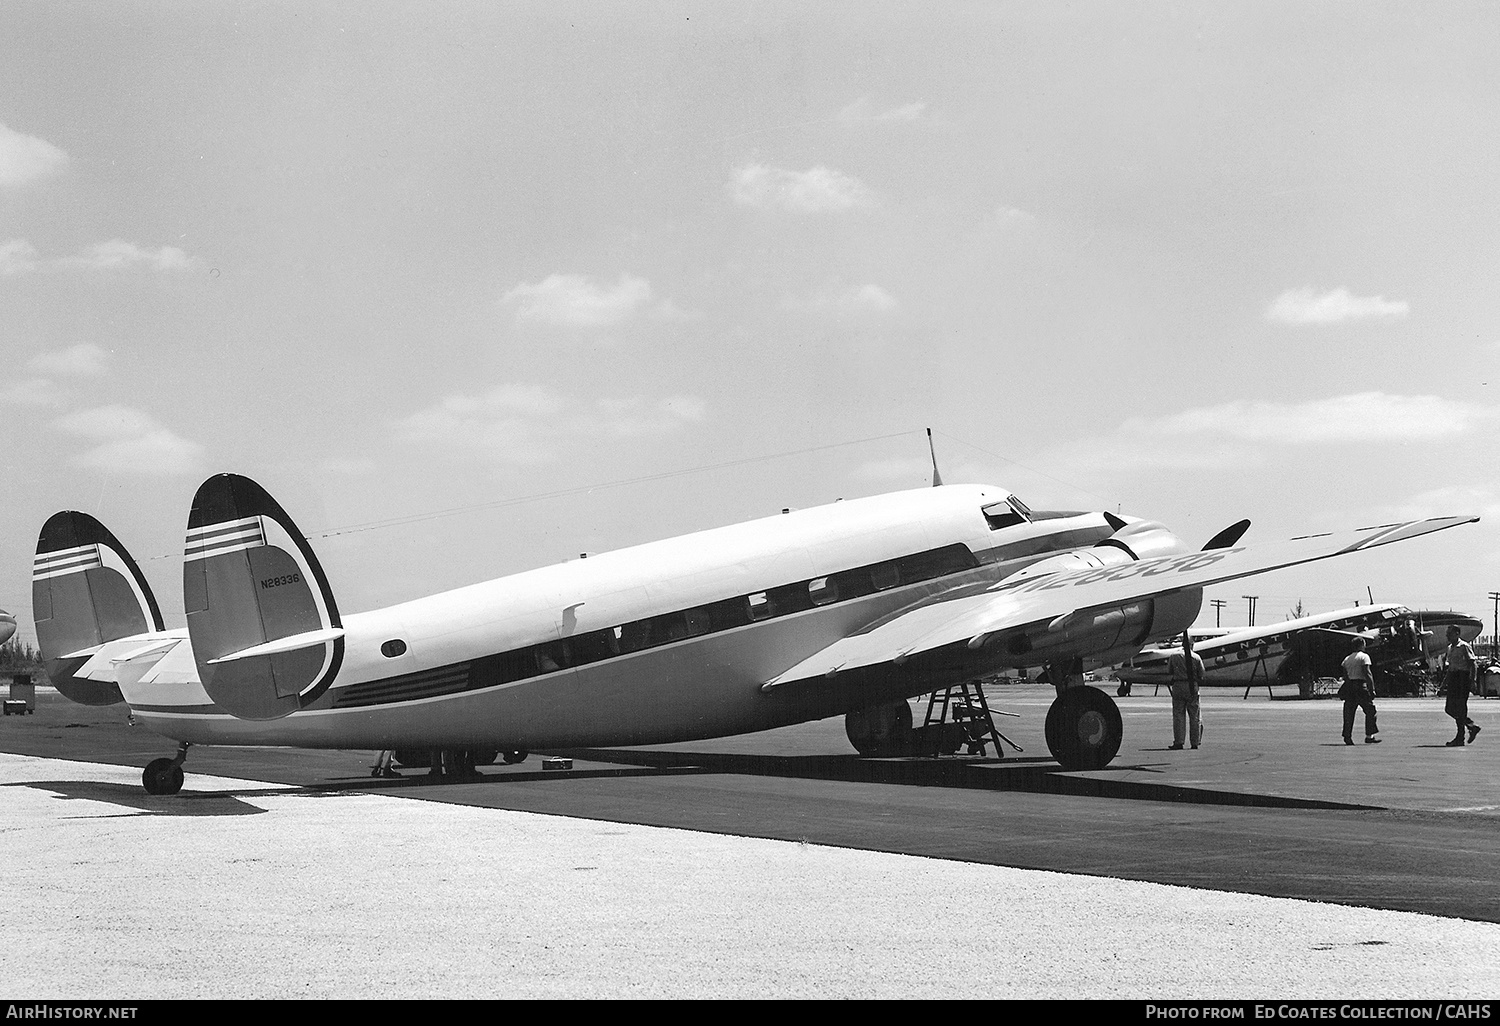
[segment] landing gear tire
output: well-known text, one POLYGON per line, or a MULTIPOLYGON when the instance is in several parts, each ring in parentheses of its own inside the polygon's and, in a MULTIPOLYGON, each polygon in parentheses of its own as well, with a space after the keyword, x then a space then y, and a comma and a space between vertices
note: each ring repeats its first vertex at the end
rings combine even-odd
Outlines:
POLYGON ((845 716, 846 736, 860 754, 869 757, 887 757, 907 754, 911 750, 913 739, 913 716, 909 705, 905 700, 851 711, 845 716))
POLYGON ((500 754, 497 750, 489 749, 471 749, 472 761, 476 766, 483 765, 492 765, 499 759, 500 754))
POLYGON ((184 782, 184 774, 182 768, 175 760, 168 758, 161 758, 150 762, 143 772, 142 778, 143 786, 150 795, 172 795, 179 792, 184 782))
POLYGON ((393 752, 394 761, 403 768, 429 768, 431 764, 431 755, 428 749, 398 749, 393 752))
POLYGON ((1095 770, 1107 766, 1117 754, 1122 740, 1122 719, 1117 706, 1106 693, 1091 687, 1075 687, 1062 692, 1049 709, 1045 720, 1045 734, 1048 747, 1053 756, 1066 770, 1095 770))
POLYGON ((524 762, 528 757, 530 753, 526 750, 511 750, 500 753, 500 758, 504 764, 509 765, 524 762))

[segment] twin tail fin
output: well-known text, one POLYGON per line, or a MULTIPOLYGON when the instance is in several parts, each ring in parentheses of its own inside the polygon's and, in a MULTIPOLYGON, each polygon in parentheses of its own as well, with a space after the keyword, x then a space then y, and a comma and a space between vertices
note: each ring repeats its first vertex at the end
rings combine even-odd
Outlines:
POLYGON ((307 541, 281 506, 257 483, 240 475, 222 474, 205 481, 194 498, 188 526, 183 569, 184 604, 195 661, 205 690, 217 705, 238 718, 261 721, 284 717, 316 701, 329 688, 343 661, 344 641, 341 619, 324 571, 307 541))
POLYGON ((87 705, 109 705, 124 701, 119 687, 113 680, 88 679, 78 672, 108 642, 165 629, 158 604, 137 563, 115 536, 94 517, 78 511, 61 511, 48 518, 40 533, 33 568, 33 608, 39 648, 52 686, 70 700, 87 705))

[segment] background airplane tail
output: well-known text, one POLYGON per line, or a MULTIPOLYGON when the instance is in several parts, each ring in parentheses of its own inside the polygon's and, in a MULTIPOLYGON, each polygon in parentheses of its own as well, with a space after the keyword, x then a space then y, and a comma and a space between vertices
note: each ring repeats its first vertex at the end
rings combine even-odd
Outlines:
POLYGON ((88 705, 111 705, 124 699, 114 680, 88 679, 78 673, 106 642, 165 629, 157 602, 138 566, 117 538, 94 517, 77 511, 62 511, 49 518, 40 532, 33 570, 33 607, 38 643, 51 684, 72 701, 88 705))
POLYGON ((308 542, 279 504, 252 479, 227 473, 210 478, 197 491, 189 519, 183 570, 185 611, 195 660, 204 687, 215 703, 239 718, 257 720, 278 719, 310 704, 329 687, 343 660, 344 640, 339 613, 322 568, 308 542))

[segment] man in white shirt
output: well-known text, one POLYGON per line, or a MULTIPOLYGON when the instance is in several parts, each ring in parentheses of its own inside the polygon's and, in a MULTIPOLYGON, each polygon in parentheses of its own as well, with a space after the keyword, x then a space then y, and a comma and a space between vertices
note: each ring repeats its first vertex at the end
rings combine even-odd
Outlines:
POLYGON ((1354 651, 1343 660, 1344 682, 1337 693, 1343 700, 1343 740, 1345 745, 1353 745, 1352 732, 1356 709, 1363 709, 1365 718, 1365 744, 1375 744, 1380 742, 1376 721, 1377 711, 1374 704, 1373 667, 1371 657, 1365 652, 1366 640, 1358 636, 1354 641, 1354 651))
POLYGON ((1199 689, 1204 671, 1203 661, 1193 650, 1190 636, 1184 632, 1181 650, 1172 652, 1168 659, 1168 669, 1171 680, 1170 691, 1172 698, 1173 726, 1173 743, 1169 746, 1171 750, 1181 750, 1187 737, 1191 736, 1191 747, 1196 750, 1201 743, 1202 729, 1199 689))
POLYGON ((1468 698, 1477 667, 1477 661, 1471 647, 1461 639, 1461 632, 1457 626, 1449 626, 1447 636, 1449 644, 1445 655, 1446 671, 1446 687, 1445 712, 1454 719, 1457 727, 1457 735, 1445 746, 1460 747, 1465 744, 1465 730, 1467 729, 1467 742, 1472 744, 1481 728, 1468 717, 1467 708, 1468 698))

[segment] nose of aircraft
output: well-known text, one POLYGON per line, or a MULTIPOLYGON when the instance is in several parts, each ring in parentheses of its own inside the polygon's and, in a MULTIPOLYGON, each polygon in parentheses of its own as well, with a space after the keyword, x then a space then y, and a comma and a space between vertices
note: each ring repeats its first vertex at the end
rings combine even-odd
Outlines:
POLYGON ((13 615, 3 610, 0 610, 0 644, 5 643, 10 637, 14 635, 16 628, 16 621, 13 615))

